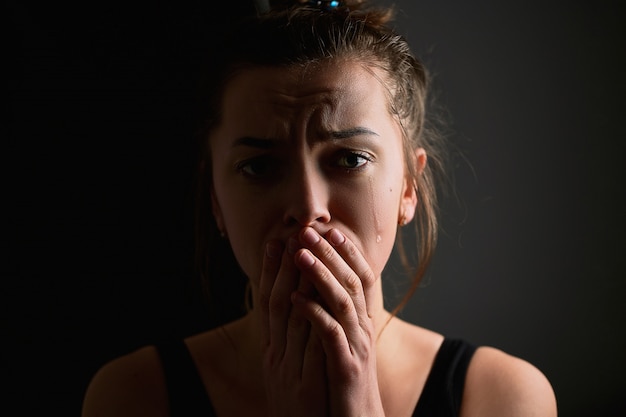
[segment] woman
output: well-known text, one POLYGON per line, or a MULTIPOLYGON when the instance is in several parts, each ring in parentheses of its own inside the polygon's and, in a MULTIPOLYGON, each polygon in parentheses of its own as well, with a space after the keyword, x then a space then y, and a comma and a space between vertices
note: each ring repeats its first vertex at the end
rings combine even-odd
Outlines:
POLYGON ((490 347, 474 347, 405 322, 384 309, 380 275, 392 252, 399 228, 414 222, 420 237, 416 286, 429 262, 436 238, 434 175, 441 165, 440 141, 424 127, 427 80, 424 68, 410 53, 406 42, 387 28, 388 12, 365 9, 360 3, 300 2, 292 6, 280 7, 240 23, 217 55, 206 113, 208 119, 201 165, 201 195, 199 252, 205 274, 213 281, 238 280, 242 273, 249 282, 249 310, 244 317, 174 345, 148 346, 109 363, 95 375, 86 395, 83 416, 252 415, 289 416, 556 416, 555 396, 547 380, 534 366, 490 347))

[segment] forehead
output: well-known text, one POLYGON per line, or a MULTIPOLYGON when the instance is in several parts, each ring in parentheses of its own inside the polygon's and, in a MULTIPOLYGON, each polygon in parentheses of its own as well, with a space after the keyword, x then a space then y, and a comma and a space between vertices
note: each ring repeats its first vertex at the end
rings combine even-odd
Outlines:
POLYGON ((379 111, 388 108, 389 96, 386 83, 386 77, 383 71, 375 67, 356 60, 331 60, 306 66, 276 67, 257 67, 241 70, 230 80, 225 89, 222 101, 222 115, 228 117, 229 113, 250 113, 257 105, 281 108, 287 111, 307 106, 324 105, 333 110, 360 107, 375 105, 379 111))

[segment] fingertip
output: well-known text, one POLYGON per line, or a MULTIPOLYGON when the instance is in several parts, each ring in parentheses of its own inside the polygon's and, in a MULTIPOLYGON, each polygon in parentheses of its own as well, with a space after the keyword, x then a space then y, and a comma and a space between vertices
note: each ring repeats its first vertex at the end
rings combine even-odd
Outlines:
POLYGON ((275 259, 280 257, 282 253, 282 245, 277 241, 269 241, 266 245, 266 256, 271 259, 275 259))
POLYGON ((298 241, 293 237, 292 237, 288 239, 287 246, 287 250, 290 255, 295 255, 295 254, 300 248, 301 247, 298 241))
POLYGON ((316 244, 316 243, 320 241, 320 235, 311 227, 305 227, 300 233, 300 238, 303 242, 304 244, 308 246, 312 246, 316 244))
POLYGON ((302 305, 306 303, 306 297, 299 291, 293 291, 291 295, 291 302, 297 305, 302 305))
POLYGON ((328 241, 334 246, 338 246, 344 243, 345 241, 345 237, 339 230, 335 229, 331 229, 328 234, 328 241))
POLYGON ((315 263, 315 259, 311 253, 307 250, 301 250, 296 257, 297 265, 301 267, 302 268, 308 268, 312 267, 315 263))

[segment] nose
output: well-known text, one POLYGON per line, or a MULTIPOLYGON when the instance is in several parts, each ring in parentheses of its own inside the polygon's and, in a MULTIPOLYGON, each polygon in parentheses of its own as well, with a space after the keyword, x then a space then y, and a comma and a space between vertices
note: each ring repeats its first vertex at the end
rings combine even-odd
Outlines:
POLYGON ((330 222, 331 218, 329 207, 330 189, 328 182, 325 178, 323 173, 312 164, 304 164, 293 172, 288 181, 284 191, 284 196, 286 203, 285 211, 283 221, 285 225, 290 226, 296 225, 305 226, 312 226, 317 223, 326 223, 330 222))

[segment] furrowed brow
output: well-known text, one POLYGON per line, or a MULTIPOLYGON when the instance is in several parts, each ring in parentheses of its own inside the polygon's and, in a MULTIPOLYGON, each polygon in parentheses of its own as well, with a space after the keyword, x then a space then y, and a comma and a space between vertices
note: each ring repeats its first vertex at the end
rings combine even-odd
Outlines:
MULTIPOLYGON (((274 149, 280 146, 281 140, 263 138, 247 137, 240 137, 234 141, 232 147, 249 147, 266 150, 274 149)), ((331 131, 327 133, 329 139, 339 140, 352 138, 358 136, 379 136, 377 133, 365 127, 355 127, 338 131, 331 131)))
POLYGON ((366 135, 367 136, 379 136, 377 133, 365 127, 356 127, 338 131, 332 131, 328 133, 332 139, 347 139, 356 136, 366 135))
POLYGON ((271 139, 266 139, 250 137, 242 137, 237 139, 233 143, 233 147, 237 147, 241 146, 250 147, 261 149, 275 149, 278 145, 278 141, 271 139))

